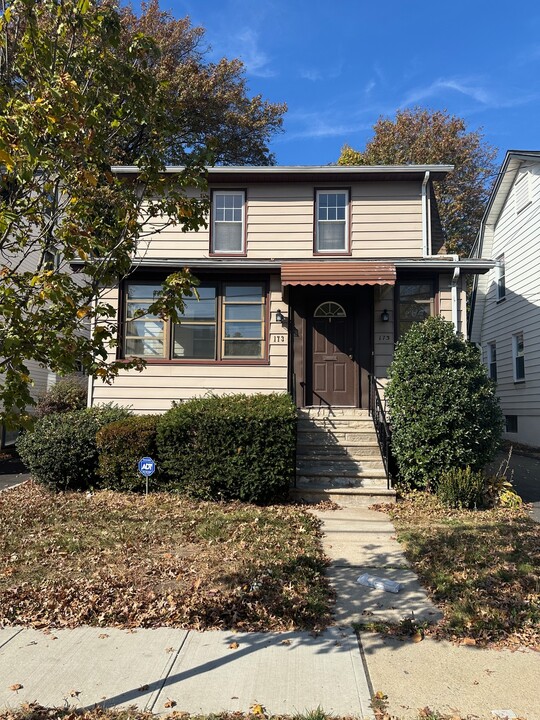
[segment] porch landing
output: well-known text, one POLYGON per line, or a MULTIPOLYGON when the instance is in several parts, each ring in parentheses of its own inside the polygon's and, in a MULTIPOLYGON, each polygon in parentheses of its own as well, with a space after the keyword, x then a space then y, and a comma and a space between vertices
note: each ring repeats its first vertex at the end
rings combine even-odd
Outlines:
POLYGON ((293 497, 310 502, 318 502, 322 500, 331 500, 345 506, 366 506, 379 502, 395 502, 396 492, 388 488, 386 475, 372 419, 366 410, 354 408, 314 407, 299 410, 298 423, 296 485, 290 492, 293 497))

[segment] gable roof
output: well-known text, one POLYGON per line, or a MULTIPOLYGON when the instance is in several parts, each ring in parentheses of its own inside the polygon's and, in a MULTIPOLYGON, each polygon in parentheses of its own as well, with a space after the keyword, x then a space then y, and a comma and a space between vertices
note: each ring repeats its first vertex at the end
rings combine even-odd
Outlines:
MULTIPOLYGON (((540 151, 508 150, 491 192, 484 215, 482 219, 478 236, 470 254, 474 258, 490 258, 493 250, 494 231, 502 211, 507 201, 519 171, 523 164, 529 162, 535 164, 540 163, 540 151)), ((475 276, 469 321, 469 336, 473 342, 480 342, 487 286, 487 275, 481 278, 475 276)))

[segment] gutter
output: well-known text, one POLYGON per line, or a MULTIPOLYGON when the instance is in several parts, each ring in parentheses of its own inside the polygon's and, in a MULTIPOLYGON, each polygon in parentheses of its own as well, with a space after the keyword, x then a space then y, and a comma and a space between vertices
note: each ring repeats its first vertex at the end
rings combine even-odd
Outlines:
POLYGON ((428 211, 427 194, 427 186, 430 176, 430 171, 426 171, 424 177, 422 184, 421 194, 422 214, 422 247, 423 257, 428 257, 430 254, 430 239, 428 211))
MULTIPOLYGON (((455 266, 451 282, 451 294, 452 316, 452 320, 456 334, 459 332, 459 299, 458 286, 461 271, 459 267, 455 266)), ((459 257, 456 254, 455 259, 459 261, 459 257)))

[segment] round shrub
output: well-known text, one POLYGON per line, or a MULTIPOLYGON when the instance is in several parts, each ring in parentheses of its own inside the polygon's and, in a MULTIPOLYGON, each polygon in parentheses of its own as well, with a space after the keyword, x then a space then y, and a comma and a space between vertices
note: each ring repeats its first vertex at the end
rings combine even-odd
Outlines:
POLYGON ((429 488, 445 472, 458 468, 480 469, 493 457, 499 444, 503 423, 503 418, 493 382, 488 378, 477 348, 455 334, 453 324, 440 318, 430 317, 425 322, 414 325, 398 344, 389 371, 390 381, 386 389, 392 429, 392 450, 398 466, 400 479, 408 487, 429 488))
POLYGON ((55 413, 63 413, 86 408, 87 404, 87 379, 79 376, 71 375, 60 379, 43 395, 37 400, 36 415, 39 418, 55 413))
POLYGON ((128 416, 130 412, 123 408, 108 405, 99 407, 46 416, 35 422, 34 429, 21 435, 17 442, 17 449, 21 458, 32 474, 35 480, 57 490, 85 490, 97 484, 98 453, 95 434, 102 427, 112 422, 128 416))
MULTIPOLYGON (((99 466, 98 471, 101 487, 115 490, 139 492, 145 490, 146 484, 145 478, 138 472, 138 463, 141 458, 147 456, 156 458, 156 431, 160 416, 156 415, 134 415, 106 425, 97 432, 96 439, 99 455, 99 466)), ((159 484, 160 470, 159 464, 149 482, 151 488, 159 484)))

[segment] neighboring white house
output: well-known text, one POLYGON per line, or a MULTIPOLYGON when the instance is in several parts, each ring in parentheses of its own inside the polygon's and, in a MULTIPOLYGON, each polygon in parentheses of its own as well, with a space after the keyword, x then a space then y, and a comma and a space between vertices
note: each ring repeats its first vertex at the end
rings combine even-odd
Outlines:
POLYGON ((482 223, 480 235, 473 254, 477 257, 491 257, 497 261, 497 267, 484 276, 479 277, 473 298, 470 328, 471 340, 481 345, 483 356, 490 375, 497 383, 497 387, 506 421, 504 438, 533 446, 540 446, 540 151, 508 151, 493 189, 482 223))
MULTIPOLYGON (((56 374, 52 373, 47 367, 35 361, 29 360, 26 364, 32 379, 31 394, 34 400, 37 400, 39 396, 44 394, 56 382, 57 378, 56 374)), ((35 271, 38 264, 37 253, 31 253, 24 258, 9 256, 2 256, 0 266, 17 267, 18 272, 24 272, 35 271)), ((18 434, 19 430, 9 430, 3 426, 0 421, 0 449, 13 444, 18 434)), ((2 375, 0 372, 0 386, 3 380, 2 375)), ((51 262, 55 261, 51 254, 51 262)))

